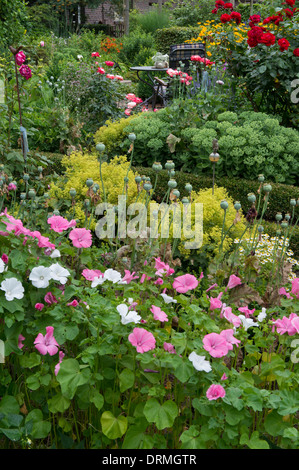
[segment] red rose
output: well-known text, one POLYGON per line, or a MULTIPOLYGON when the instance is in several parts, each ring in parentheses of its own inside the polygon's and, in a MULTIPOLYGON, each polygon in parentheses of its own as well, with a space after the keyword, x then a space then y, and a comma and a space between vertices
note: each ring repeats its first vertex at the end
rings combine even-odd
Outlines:
POLYGON ((284 11, 287 17, 291 18, 294 14, 294 12, 288 8, 285 8, 284 11))
POLYGON ((223 7, 225 9, 233 9, 233 4, 231 3, 225 3, 223 7))
POLYGON ((290 44, 288 40, 284 38, 278 40, 278 44, 280 48, 280 52, 281 50, 282 52, 288 50, 289 46, 290 46, 290 44))
POLYGON ((240 24, 241 20, 241 14, 237 12, 233 11, 230 16, 231 16, 231 19, 234 19, 237 24, 240 24))
POLYGON ((289 6, 294 7, 295 1, 296 0, 286 0, 284 3, 288 4, 289 6))
POLYGON ((274 44, 276 39, 275 35, 271 33, 267 32, 265 33, 263 33, 259 40, 259 44, 260 43, 264 44, 269 47, 270 46, 274 44))
POLYGON ((295 48, 297 49, 293 49, 295 50, 293 52, 294 56, 299 57, 299 48, 295 48))
POLYGON ((221 23, 224 23, 222 24, 229 22, 231 19, 231 15, 227 14, 222 14, 220 18, 221 23))
POLYGON ((250 47, 256 47, 260 41, 260 39, 263 34, 263 28, 261 27, 253 26, 252 29, 247 32, 248 38, 247 42, 250 47))
POLYGON ((217 8, 214 8, 212 11, 213 14, 217 14, 218 10, 217 8))
POLYGON ((226 3, 222 0, 217 0, 215 3, 216 8, 223 8, 225 4, 226 3))

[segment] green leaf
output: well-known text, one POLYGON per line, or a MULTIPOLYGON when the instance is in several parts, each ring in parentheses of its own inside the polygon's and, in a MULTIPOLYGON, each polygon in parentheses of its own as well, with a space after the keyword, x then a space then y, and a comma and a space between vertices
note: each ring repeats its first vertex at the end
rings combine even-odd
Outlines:
POLYGON ((13 441, 17 441, 21 439, 22 435, 20 431, 17 429, 10 429, 0 428, 0 433, 2 432, 7 438, 13 441))
POLYGON ((264 440, 259 439, 259 435, 258 431, 254 431, 249 440, 248 434, 242 434, 240 440, 240 444, 242 445, 246 445, 251 449, 269 449, 269 444, 264 440))
POLYGON ((271 411, 267 416, 265 420, 264 425, 266 432, 271 436, 276 437, 283 434, 284 429, 289 426, 288 425, 287 423, 283 422, 282 416, 281 416, 276 412, 278 411, 271 411))
POLYGON ((88 383, 90 376, 90 368, 84 368, 81 373, 80 366, 77 360, 73 359, 66 359, 61 362, 60 369, 57 375, 57 379, 60 384, 62 393, 66 398, 72 399, 76 392, 78 386, 88 383))
POLYGON ((15 397, 11 396, 5 396, 1 399, 0 404, 0 413, 9 414, 9 413, 14 414, 18 414, 19 412, 19 405, 15 397))
POLYGON ((90 400, 96 407, 99 410, 103 407, 104 403, 104 398, 102 394, 100 394, 98 390, 94 389, 93 388, 92 396, 91 394, 90 400))
POLYGON ((144 415, 148 421, 148 422, 152 422, 156 424, 156 427, 160 430, 167 428, 172 427, 175 419, 178 415, 178 410, 177 405, 173 401, 169 400, 160 405, 158 401, 154 397, 146 402, 144 409, 144 415))
POLYGON ((32 432, 31 430, 31 436, 36 439, 42 439, 48 436, 50 432, 51 428, 51 423, 43 420, 43 415, 41 410, 39 409, 35 409, 31 411, 30 411, 26 418, 26 423, 29 423, 31 420, 33 424, 32 432))
POLYGON ((122 393, 128 389, 132 388, 134 384, 135 378, 135 376, 133 372, 129 369, 125 369, 120 373, 119 377, 120 385, 120 389, 121 393, 122 393))
POLYGON ((27 356, 25 355, 20 357, 20 363, 21 367, 27 368, 31 368, 30 369, 40 364, 41 360, 41 355, 34 352, 27 356))
POLYGON ((71 403, 70 399, 69 399, 65 397, 60 393, 59 393, 52 398, 48 400, 48 408, 51 413, 55 413, 59 412, 62 413, 68 409, 71 403))
POLYGON ((295 391, 281 390, 283 391, 280 391, 281 402, 279 404, 278 408, 278 412, 279 414, 284 416, 290 414, 296 413, 298 411, 299 407, 299 392, 295 391))
POLYGON ((26 383, 27 385, 30 390, 36 390, 40 387, 40 383, 39 379, 36 375, 32 375, 28 377, 27 376, 26 383))
POLYGON ((127 418, 121 415, 116 417, 109 411, 107 411, 102 414, 101 419, 101 424, 103 433, 110 439, 114 440, 115 439, 122 437, 125 433, 127 429, 128 421, 127 423, 127 418))
POLYGON ((189 429, 183 432, 180 437, 182 444, 181 448, 184 449, 205 449, 206 445, 204 441, 199 437, 200 433, 200 432, 197 427, 192 425, 189 429))

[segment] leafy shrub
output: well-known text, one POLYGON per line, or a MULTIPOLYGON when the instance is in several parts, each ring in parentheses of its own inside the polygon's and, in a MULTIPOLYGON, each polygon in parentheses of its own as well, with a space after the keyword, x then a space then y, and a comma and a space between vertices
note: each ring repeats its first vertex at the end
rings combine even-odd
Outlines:
POLYGON ((138 13, 135 17, 135 21, 137 25, 141 28, 141 30, 147 33, 154 33, 158 29, 163 29, 169 27, 169 12, 166 10, 161 10, 160 12, 157 8, 144 13, 138 13))
POLYGON ((106 147, 107 151, 110 155, 116 152, 120 149, 121 145, 125 138, 128 134, 125 131, 126 128, 132 120, 137 118, 139 114, 132 114, 131 116, 122 118, 114 121, 110 120, 106 121, 105 125, 99 128, 94 137, 95 143, 103 143, 106 147))
MULTIPOLYGON (((136 29, 135 31, 123 37, 122 45, 123 47, 119 55, 120 59, 131 66, 135 66, 142 65, 136 59, 141 49, 145 49, 154 53, 155 49, 155 42, 153 36, 150 34, 140 31, 140 29, 136 29)), ((151 52, 148 53, 151 54, 151 52)))
POLYGON ((156 45, 158 51, 165 54, 169 54, 169 50, 171 45, 180 44, 184 43, 185 41, 190 40, 198 35, 199 31, 199 27, 184 27, 175 26, 171 27, 157 30, 154 34, 156 45))
POLYGON ((217 176, 242 177, 249 180, 255 180, 259 174, 263 173, 266 179, 276 182, 291 184, 298 184, 299 152, 299 134, 297 130, 280 126, 279 121, 272 117, 263 113, 245 112, 239 114, 228 112, 219 114, 217 120, 205 121, 195 114, 192 122, 188 122, 188 113, 186 113, 186 122, 182 119, 177 120, 178 116, 174 112, 174 107, 161 109, 158 113, 149 113, 145 116, 140 116, 129 123, 125 130, 128 134, 133 131, 137 136, 135 144, 136 152, 134 158, 138 165, 150 165, 157 159, 163 163, 170 158, 175 161, 177 168, 199 174, 211 173, 211 164, 208 158, 211 152, 213 139, 218 139, 220 159, 217 165, 217 176), (166 141, 170 133, 174 134, 180 140, 172 154, 166 141))
MULTIPOLYGON (((83 205, 85 198, 89 199, 88 188, 86 185, 86 180, 91 177, 94 183, 99 185, 98 195, 100 195, 100 200, 104 202, 100 172, 100 165, 95 154, 89 154, 78 152, 74 152, 69 156, 65 156, 62 160, 62 164, 65 168, 65 172, 64 177, 60 177, 51 187, 50 193, 52 200, 51 205, 60 209, 70 207, 72 199, 69 192, 71 188, 76 190, 76 207, 68 209, 70 214, 74 213, 75 217, 84 222, 85 215, 83 205)), ((126 176, 129 178, 127 195, 129 203, 136 199, 137 189, 135 182, 135 174, 131 169, 127 175, 129 164, 125 156, 114 157, 110 162, 103 162, 101 166, 102 177, 105 185, 105 193, 107 202, 114 204, 118 204, 118 196, 123 193, 124 185, 124 179, 126 176)))
POLYGON ((211 12, 215 4, 214 0, 202 0, 197 3, 188 0, 181 3, 179 3, 172 9, 171 14, 171 26, 184 27, 196 26, 198 22, 210 20, 214 16, 211 12))

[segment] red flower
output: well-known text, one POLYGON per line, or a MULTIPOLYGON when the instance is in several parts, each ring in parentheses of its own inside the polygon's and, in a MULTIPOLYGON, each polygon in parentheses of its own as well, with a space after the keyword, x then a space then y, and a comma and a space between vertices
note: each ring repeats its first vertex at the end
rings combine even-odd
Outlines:
POLYGON ((249 21, 249 25, 251 28, 261 21, 261 16, 259 15, 252 15, 251 17, 250 15, 249 21))
POLYGON ((241 20, 241 14, 237 12, 233 11, 230 16, 231 16, 231 19, 234 19, 236 23, 236 24, 240 24, 241 20))
POLYGON ((283 3, 290 5, 288 6, 294 7, 295 3, 295 0, 287 0, 283 3))
POLYGON ((284 38, 278 40, 278 44, 280 48, 280 52, 287 51, 290 45, 290 44, 288 40, 284 38))
POLYGON ((253 26, 252 29, 247 32, 248 38, 247 42, 250 47, 256 47, 260 41, 260 39, 263 34, 263 28, 261 27, 253 26))
POLYGON ((26 65, 23 64, 19 69, 20 74, 27 80, 32 77, 32 73, 30 67, 26 65))
POLYGON ((295 48, 297 49, 294 49, 293 54, 294 56, 299 57, 299 48, 295 48))
POLYGON ((231 3, 225 3, 223 7, 225 9, 231 9, 232 11, 233 7, 233 4, 231 3))
POLYGON ((269 47, 270 46, 274 44, 276 39, 275 35, 271 33, 267 32, 265 33, 263 33, 259 41, 259 43, 265 44, 265 45, 269 47))
POLYGON ((294 12, 288 8, 285 8, 284 11, 287 17, 291 18, 294 14, 294 12))
POLYGON ((231 15, 227 14, 222 14, 220 18, 221 23, 224 23, 222 24, 229 22, 231 19, 231 15))
POLYGON ((219 9, 215 8, 212 10, 212 14, 217 14, 218 10, 219 9))
POLYGON ((215 3, 215 7, 218 8, 223 8, 225 4, 226 3, 222 0, 217 0, 215 3))
POLYGON ((93 57, 100 57, 100 54, 98 52, 94 52, 90 55, 93 57))

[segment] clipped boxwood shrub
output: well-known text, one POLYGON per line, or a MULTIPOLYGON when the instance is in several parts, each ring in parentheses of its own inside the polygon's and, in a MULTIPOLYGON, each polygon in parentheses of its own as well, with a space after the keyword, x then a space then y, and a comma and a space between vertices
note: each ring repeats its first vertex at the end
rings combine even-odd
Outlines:
POLYGON ((188 40, 198 36, 200 31, 200 27, 180 27, 175 26, 171 27, 162 29, 158 29, 154 34, 157 50, 162 53, 168 53, 169 55, 169 50, 171 45, 181 44, 188 40))
MULTIPOLYGON (((287 213, 291 211, 290 202, 291 199, 299 200, 299 187, 275 183, 272 183, 272 190, 270 195, 268 208, 265 214, 265 219, 271 221, 275 220, 275 216, 277 212, 287 213)), ((245 180, 240 178, 216 177, 216 186, 225 188, 230 196, 236 201, 240 201, 244 213, 246 214, 251 205, 248 201, 247 196, 250 193, 254 193, 258 198, 258 191, 261 183, 255 181, 245 180)), ((190 183, 197 193, 200 189, 212 187, 212 176, 204 176, 206 175, 197 176, 179 171, 174 175, 177 182, 177 189, 180 191, 181 197, 188 195, 185 188, 186 183, 190 183)), ((169 178, 167 170, 163 170, 159 173, 155 193, 155 198, 158 202, 162 201, 169 178)), ((136 167, 135 170, 141 175, 149 176, 154 183, 156 173, 152 168, 136 167)))

